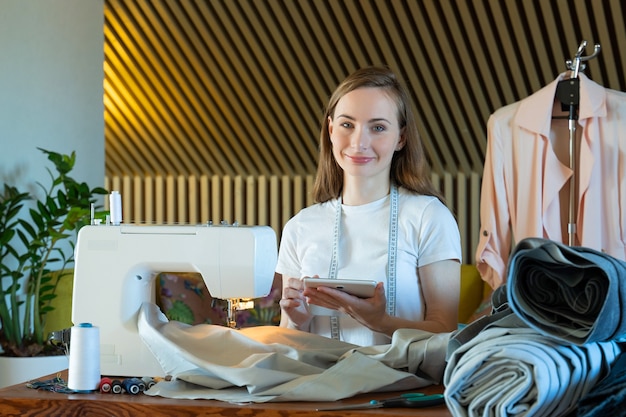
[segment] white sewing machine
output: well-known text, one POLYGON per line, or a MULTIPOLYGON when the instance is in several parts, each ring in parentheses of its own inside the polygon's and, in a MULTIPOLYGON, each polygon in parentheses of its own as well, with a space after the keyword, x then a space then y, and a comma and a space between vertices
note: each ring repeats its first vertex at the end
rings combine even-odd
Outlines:
POLYGON ((195 226, 91 225, 80 229, 76 246, 72 315, 73 324, 90 323, 100 328, 101 374, 112 376, 163 376, 163 370, 140 338, 137 327, 138 312, 143 302, 156 302, 155 277, 159 272, 197 272, 201 274, 212 297, 232 301, 266 296, 270 291, 277 259, 277 244, 275 232, 268 226, 199 225, 195 226))

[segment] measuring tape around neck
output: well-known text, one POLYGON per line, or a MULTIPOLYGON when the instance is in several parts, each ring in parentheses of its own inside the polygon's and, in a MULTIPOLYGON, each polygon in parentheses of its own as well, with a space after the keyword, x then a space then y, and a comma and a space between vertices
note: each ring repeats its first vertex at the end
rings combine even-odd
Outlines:
MULTIPOLYGON (((387 295, 386 310, 389 315, 396 315, 396 285, 397 251, 398 219, 399 204, 398 206, 398 187, 393 183, 391 187, 390 200, 389 233, 388 244, 387 283, 387 295)), ((342 204, 342 200, 340 195, 337 202, 336 214, 333 235, 332 256, 328 275, 330 279, 337 279, 339 254, 338 253, 341 226, 342 204)), ((338 340, 340 332, 339 319, 337 316, 330 316, 331 337, 338 340)))

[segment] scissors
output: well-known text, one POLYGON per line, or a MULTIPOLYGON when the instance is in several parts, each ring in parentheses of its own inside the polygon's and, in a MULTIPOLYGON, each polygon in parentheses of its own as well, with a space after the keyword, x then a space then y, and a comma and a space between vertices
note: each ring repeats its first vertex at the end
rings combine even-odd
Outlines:
POLYGON ((367 403, 344 405, 340 405, 333 407, 315 409, 318 411, 331 411, 338 410, 361 409, 390 408, 400 408, 404 407, 409 408, 420 408, 443 404, 445 400, 443 394, 436 394, 428 395, 421 393, 405 393, 398 397, 395 397, 383 400, 372 400, 367 403))

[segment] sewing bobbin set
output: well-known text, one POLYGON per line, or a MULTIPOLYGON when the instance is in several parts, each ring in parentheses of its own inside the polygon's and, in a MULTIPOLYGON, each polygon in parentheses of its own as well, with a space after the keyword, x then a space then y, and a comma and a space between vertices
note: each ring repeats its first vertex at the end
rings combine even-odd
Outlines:
POLYGON ((122 379, 114 379, 107 377, 102 377, 98 386, 99 391, 102 393, 109 393, 118 394, 129 393, 127 394, 135 395, 148 389, 155 385, 162 378, 150 377, 142 377, 144 378, 133 377, 122 379))

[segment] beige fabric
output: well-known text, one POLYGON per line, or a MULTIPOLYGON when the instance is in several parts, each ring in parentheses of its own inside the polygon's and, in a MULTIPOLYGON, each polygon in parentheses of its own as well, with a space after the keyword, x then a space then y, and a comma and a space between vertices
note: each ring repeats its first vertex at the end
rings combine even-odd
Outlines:
POLYGON ((177 322, 169 322, 155 304, 145 303, 140 311, 138 324, 141 337, 159 361, 166 373, 176 378, 173 382, 159 382, 145 394, 173 398, 201 398, 237 402, 295 401, 333 401, 366 392, 413 389, 442 382, 447 344, 451 334, 434 334, 417 330, 404 329, 395 333, 389 345, 360 347, 314 334, 272 326, 263 326, 237 330, 215 325, 187 325, 177 322))

